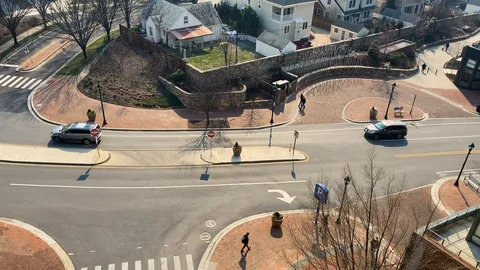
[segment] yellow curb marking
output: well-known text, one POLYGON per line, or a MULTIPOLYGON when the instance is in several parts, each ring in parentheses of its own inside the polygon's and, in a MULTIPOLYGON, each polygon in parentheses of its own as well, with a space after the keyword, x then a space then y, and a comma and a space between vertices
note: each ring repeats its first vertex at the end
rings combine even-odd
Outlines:
MULTIPOLYGON (((459 150, 461 151, 457 151, 437 152, 429 152, 421 153, 403 154, 399 154, 393 156, 396 158, 403 158, 422 157, 442 156, 453 155, 464 155, 468 153, 468 151, 466 150, 459 150)), ((474 150, 470 153, 475 154, 480 154, 480 150, 474 150)))

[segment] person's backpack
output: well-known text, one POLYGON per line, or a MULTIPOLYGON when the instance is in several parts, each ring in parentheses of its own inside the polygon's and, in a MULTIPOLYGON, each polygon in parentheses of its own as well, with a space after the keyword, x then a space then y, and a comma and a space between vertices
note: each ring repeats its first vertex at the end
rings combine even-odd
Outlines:
POLYGON ((241 242, 244 244, 248 243, 247 242, 247 238, 248 239, 246 235, 245 235, 241 238, 241 242))

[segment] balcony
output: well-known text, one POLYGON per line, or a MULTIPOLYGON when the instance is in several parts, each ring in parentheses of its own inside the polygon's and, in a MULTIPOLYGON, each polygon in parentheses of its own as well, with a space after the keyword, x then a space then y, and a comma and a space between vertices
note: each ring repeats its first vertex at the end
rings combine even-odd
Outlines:
POLYGON ((293 19, 293 14, 283 15, 283 19, 281 14, 272 13, 272 19, 279 22, 285 22, 292 21, 293 19))

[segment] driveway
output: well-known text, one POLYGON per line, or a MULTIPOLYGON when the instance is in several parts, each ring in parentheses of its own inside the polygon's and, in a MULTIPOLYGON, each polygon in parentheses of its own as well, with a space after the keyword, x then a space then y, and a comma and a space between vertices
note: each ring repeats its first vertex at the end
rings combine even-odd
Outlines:
POLYGON ((315 37, 311 42, 314 47, 317 46, 326 45, 332 43, 332 41, 330 38, 330 31, 328 30, 313 26, 311 28, 311 35, 313 35, 315 37))

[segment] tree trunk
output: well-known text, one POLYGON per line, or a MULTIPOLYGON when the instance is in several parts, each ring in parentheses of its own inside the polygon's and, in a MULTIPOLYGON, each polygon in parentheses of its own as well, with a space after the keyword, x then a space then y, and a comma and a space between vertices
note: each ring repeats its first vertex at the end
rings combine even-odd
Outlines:
POLYGON ((10 30, 10 32, 13 38, 14 42, 14 46, 18 46, 18 44, 16 30, 10 30))
POLYGON ((130 29, 130 17, 128 14, 126 17, 125 15, 125 20, 127 25, 127 29, 130 29))
POLYGON ((106 29, 107 39, 107 43, 109 43, 111 41, 110 30, 111 29, 107 30, 106 29))
POLYGON ((87 60, 87 55, 86 46, 81 46, 82 51, 84 58, 84 62, 88 61, 87 60))
POLYGON ((206 126, 208 129, 210 122, 210 111, 208 111, 206 112, 207 120, 206 126))
POLYGON ((46 17, 45 15, 42 15, 43 25, 45 30, 47 28, 47 24, 46 17))

